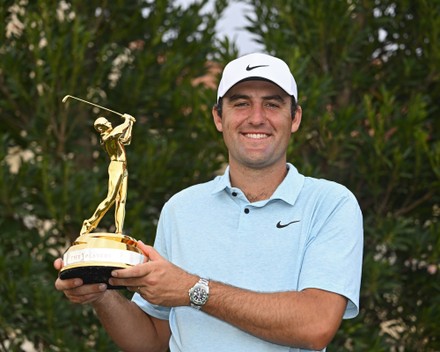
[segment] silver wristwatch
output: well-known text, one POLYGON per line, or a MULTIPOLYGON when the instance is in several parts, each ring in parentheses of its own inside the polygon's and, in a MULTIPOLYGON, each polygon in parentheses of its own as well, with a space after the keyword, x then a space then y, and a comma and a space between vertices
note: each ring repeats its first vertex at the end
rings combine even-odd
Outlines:
POLYGON ((209 282, 207 279, 201 278, 199 280, 188 292, 190 300, 191 307, 192 307, 199 310, 205 305, 209 297, 209 282))

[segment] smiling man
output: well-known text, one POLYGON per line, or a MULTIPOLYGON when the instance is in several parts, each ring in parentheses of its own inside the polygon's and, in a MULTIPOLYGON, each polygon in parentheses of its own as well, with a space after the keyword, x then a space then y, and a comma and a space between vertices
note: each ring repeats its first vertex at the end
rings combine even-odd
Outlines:
MULTIPOLYGON (((225 67, 212 113, 216 129, 222 133, 229 154, 229 164, 224 174, 207 183, 194 186, 179 192, 166 203, 160 216, 154 248, 139 243, 149 261, 131 268, 114 271, 110 284, 126 286, 135 293, 131 301, 102 284, 83 285, 80 279, 57 280, 55 285, 74 303, 91 303, 102 323, 116 343, 125 351, 237 351, 309 351, 324 350, 334 336, 343 318, 353 318, 358 314, 363 242, 362 215, 355 197, 347 188, 334 182, 304 176, 285 158, 291 134, 297 132, 301 122, 302 111, 299 105, 296 82, 285 62, 272 56, 257 53, 237 58, 225 67)), ((59 258, 55 263, 57 270, 63 266, 59 258)))

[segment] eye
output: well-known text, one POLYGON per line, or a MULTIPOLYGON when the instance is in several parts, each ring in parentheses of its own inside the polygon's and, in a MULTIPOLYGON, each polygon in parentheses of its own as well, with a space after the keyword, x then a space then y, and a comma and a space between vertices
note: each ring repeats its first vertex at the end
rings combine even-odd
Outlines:
POLYGON ((275 109, 280 107, 280 104, 279 104, 275 102, 268 102, 264 105, 267 107, 271 109, 275 109))
POLYGON ((249 106, 249 103, 245 101, 237 101, 234 105, 234 107, 244 107, 249 106))

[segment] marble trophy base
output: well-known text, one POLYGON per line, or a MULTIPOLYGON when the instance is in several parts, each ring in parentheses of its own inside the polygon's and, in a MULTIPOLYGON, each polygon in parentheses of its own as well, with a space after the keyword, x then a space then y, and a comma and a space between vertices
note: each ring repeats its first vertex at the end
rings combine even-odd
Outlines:
POLYGON ((69 249, 64 253, 63 260, 64 265, 59 274, 60 279, 81 278, 85 284, 100 283, 106 283, 109 289, 121 289, 126 287, 118 286, 113 286, 108 283, 112 270, 127 268, 131 266, 143 263, 145 257, 143 253, 137 246, 137 241, 130 236, 113 233, 89 233, 78 237, 69 249))

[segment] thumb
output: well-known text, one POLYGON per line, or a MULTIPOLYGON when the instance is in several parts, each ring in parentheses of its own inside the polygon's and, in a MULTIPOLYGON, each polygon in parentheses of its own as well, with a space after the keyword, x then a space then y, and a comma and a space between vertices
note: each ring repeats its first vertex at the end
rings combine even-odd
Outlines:
POLYGON ((61 258, 57 258, 54 262, 53 265, 55 269, 59 271, 63 266, 63 262, 61 258))
POLYGON ((161 255, 151 246, 144 244, 141 240, 137 241, 137 247, 141 249, 144 254, 147 258, 148 261, 148 259, 152 261, 162 259, 161 255))

